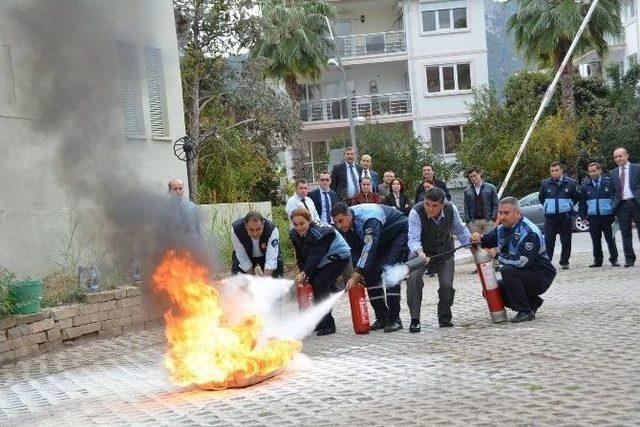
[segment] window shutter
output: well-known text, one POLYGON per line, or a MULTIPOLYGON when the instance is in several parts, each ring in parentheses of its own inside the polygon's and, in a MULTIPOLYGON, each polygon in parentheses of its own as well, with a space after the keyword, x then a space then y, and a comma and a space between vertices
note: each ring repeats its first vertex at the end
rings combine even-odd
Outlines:
POLYGON ((138 58, 135 44, 122 42, 118 42, 117 47, 117 51, 119 63, 120 85, 121 96, 123 104, 124 125, 125 135, 129 137, 145 137, 144 119, 142 109, 140 75, 138 65, 138 58))
POLYGON ((147 80, 149 104, 151 133, 152 137, 169 137, 166 91, 162 55, 161 49, 146 47, 145 52, 146 74, 147 80))

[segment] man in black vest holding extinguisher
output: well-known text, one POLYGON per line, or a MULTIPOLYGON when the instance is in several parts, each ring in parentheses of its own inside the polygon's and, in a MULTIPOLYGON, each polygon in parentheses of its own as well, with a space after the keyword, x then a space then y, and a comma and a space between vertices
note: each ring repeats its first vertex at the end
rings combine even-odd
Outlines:
POLYGON ((232 223, 232 242, 233 246, 231 274, 241 273, 255 275, 255 266, 260 266, 264 276, 277 277, 282 277, 284 272, 283 260, 279 242, 279 232, 275 224, 265 218, 259 212, 252 211, 232 223))

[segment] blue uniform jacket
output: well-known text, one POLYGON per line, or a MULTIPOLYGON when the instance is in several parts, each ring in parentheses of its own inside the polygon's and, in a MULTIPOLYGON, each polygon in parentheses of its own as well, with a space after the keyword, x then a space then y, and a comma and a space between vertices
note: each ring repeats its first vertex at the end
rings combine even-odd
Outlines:
POLYGON ((490 248, 498 248, 498 259, 501 264, 508 265, 518 268, 529 268, 540 271, 546 271, 555 273, 555 269, 550 262, 546 254, 543 234, 538 227, 529 220, 523 217, 517 224, 510 228, 500 225, 496 228, 482 237, 482 246, 490 248))
POLYGON ((615 188, 608 176, 601 176, 598 188, 591 178, 582 185, 580 192, 579 209, 580 217, 593 216, 609 215, 613 214, 613 200, 615 188))
POLYGON ((318 270, 323 267, 334 261, 349 259, 351 255, 350 248, 342 235, 329 225, 323 224, 322 225, 312 222, 306 235, 302 236, 292 229, 289 234, 295 250, 297 263, 298 268, 305 273, 309 280, 313 280, 318 270))
POLYGON ((401 212, 390 206, 374 204, 363 204, 350 207, 353 217, 353 228, 346 235, 352 250, 352 255, 355 265, 355 270, 361 274, 370 269, 379 267, 375 263, 376 254, 380 246, 389 243, 400 233, 407 233, 408 226, 407 217, 401 212))
POLYGON ((559 183, 549 177, 542 182, 539 194, 539 202, 543 205, 545 214, 550 215, 566 213, 572 212, 574 206, 577 202, 579 197, 579 192, 576 181, 563 175, 559 183))

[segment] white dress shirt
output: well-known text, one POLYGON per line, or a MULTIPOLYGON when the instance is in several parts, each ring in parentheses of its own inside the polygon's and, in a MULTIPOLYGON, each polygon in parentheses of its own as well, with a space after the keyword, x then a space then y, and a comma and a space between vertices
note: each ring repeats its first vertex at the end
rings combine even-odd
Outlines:
POLYGON ((293 225, 290 218, 291 213, 296 209, 302 207, 304 208, 306 203, 306 208, 310 213, 312 220, 318 222, 320 218, 313 202, 308 196, 305 196, 303 204, 302 199, 299 195, 295 194, 289 198, 286 205, 286 211, 289 218, 291 228, 293 225))
POLYGON ((628 162, 624 165, 619 167, 619 179, 622 172, 622 168, 624 168, 625 175, 624 190, 621 196, 621 200, 628 200, 634 198, 632 191, 630 187, 630 163, 628 162))

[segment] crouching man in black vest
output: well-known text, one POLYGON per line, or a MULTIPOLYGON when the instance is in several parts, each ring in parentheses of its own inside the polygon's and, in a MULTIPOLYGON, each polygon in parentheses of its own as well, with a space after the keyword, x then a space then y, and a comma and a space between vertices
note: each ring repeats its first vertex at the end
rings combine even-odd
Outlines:
POLYGON ((434 187, 426 191, 424 202, 416 204, 409 214, 408 243, 410 258, 420 257, 425 260, 425 265, 411 272, 407 281, 407 301, 411 315, 410 332, 420 332, 420 312, 424 282, 422 277, 429 264, 434 267, 438 277, 439 287, 438 292, 439 300, 437 309, 439 327, 453 327, 451 309, 454 299, 455 290, 453 286, 455 263, 454 254, 435 258, 431 261, 429 257, 454 249, 453 234, 457 235, 461 244, 466 245, 470 243, 471 234, 463 223, 456 207, 445 199, 445 193, 441 188, 434 187))
POLYGON ((232 225, 232 240, 233 248, 231 274, 241 273, 255 275, 255 266, 260 266, 264 276, 282 277, 284 270, 282 255, 280 249, 278 228, 271 221, 266 220, 259 212, 250 211, 246 216, 235 221, 232 225))

